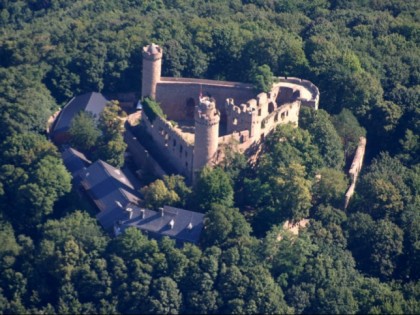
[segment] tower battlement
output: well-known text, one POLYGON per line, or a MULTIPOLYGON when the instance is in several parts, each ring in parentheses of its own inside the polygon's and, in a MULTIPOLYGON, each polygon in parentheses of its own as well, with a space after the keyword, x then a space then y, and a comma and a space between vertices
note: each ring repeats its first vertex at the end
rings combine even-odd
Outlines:
POLYGON ((159 46, 153 43, 144 47, 143 48, 143 53, 142 51, 143 58, 149 60, 153 60, 153 61, 161 59, 163 55, 162 48, 159 46))
POLYGON ((199 104, 196 109, 195 114, 195 120, 196 124, 200 124, 210 126, 212 126, 216 124, 219 124, 220 120, 220 114, 216 107, 215 100, 209 97, 203 97, 199 99, 199 104))

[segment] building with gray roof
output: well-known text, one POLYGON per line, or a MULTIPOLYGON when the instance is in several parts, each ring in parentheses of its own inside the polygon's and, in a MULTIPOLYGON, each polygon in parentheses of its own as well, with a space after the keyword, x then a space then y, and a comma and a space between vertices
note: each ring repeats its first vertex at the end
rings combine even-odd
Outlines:
POLYGON ((166 235, 180 243, 189 242, 198 243, 204 224, 204 214, 183 209, 165 206, 158 211, 140 208, 139 206, 141 195, 135 188, 129 176, 123 171, 101 160, 92 163, 80 152, 72 148, 67 148, 62 153, 64 164, 73 176, 73 184, 82 187, 99 210, 96 218, 105 230, 117 236, 129 227, 135 227, 154 238, 160 238, 166 235))
POLYGON ((187 242, 196 243, 198 242, 204 225, 204 214, 183 209, 165 206, 158 211, 140 208, 136 206, 131 205, 126 208, 126 218, 119 221, 114 228, 114 233, 118 235, 128 228, 133 227, 137 228, 144 232, 151 237, 158 238, 165 236, 172 238, 181 243, 187 242))
POLYGON ((64 149, 61 153, 62 160, 67 169, 71 173, 73 180, 73 184, 77 186, 80 182, 80 176, 86 168, 90 166, 92 162, 86 158, 84 154, 70 147, 64 149))
POLYGON ((130 204, 138 204, 140 201, 140 194, 135 189, 133 185, 123 171, 110 165, 102 160, 98 160, 84 170, 80 175, 82 187, 85 189, 88 195, 100 211, 96 217, 105 230, 111 231, 115 222, 125 218, 125 209, 130 204))
POLYGON ((64 107, 55 121, 53 127, 52 126, 51 139, 57 144, 61 144, 66 143, 69 139, 69 131, 73 118, 81 111, 87 111, 91 113, 96 117, 102 112, 108 101, 101 93, 94 92, 90 92, 82 95, 77 96, 71 99, 64 107))

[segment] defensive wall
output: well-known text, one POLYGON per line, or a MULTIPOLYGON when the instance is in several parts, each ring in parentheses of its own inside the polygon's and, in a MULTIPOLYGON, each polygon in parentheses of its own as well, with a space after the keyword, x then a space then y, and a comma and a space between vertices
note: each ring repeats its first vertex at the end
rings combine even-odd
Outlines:
POLYGON ((145 149, 137 139, 130 131, 126 129, 124 133, 124 141, 127 143, 128 149, 131 152, 133 160, 137 168, 142 169, 161 178, 167 174, 161 167, 157 161, 149 154, 148 150, 145 149))
POLYGON ((296 91, 298 90, 300 92, 300 96, 296 99, 300 100, 302 105, 313 108, 316 110, 318 109, 320 94, 318 87, 313 84, 312 82, 298 78, 292 77, 278 77, 280 85, 284 87, 289 86, 296 91))
POLYGON ((149 120, 147 116, 143 114, 142 117, 142 123, 146 129, 156 145, 163 155, 167 157, 167 162, 177 169, 179 173, 187 178, 191 178, 192 174, 193 158, 194 147, 193 144, 187 142, 173 127, 170 122, 158 116, 154 119, 153 123, 149 120))
POLYGON ((259 93, 256 97, 254 86, 246 83, 186 78, 175 78, 161 77, 161 66, 163 50, 153 43, 143 48, 142 98, 150 97, 159 103, 168 120, 158 117, 152 122, 143 114, 143 125, 159 149, 161 155, 166 156, 168 164, 171 164, 190 181, 203 166, 218 164, 223 158, 223 146, 230 146, 233 142, 242 153, 255 144, 260 144, 268 134, 279 124, 292 123, 297 126, 298 122, 300 106, 308 106, 317 109, 319 101, 319 89, 309 81, 296 78, 278 77, 269 93, 259 93), (176 128, 172 125, 171 120, 189 127, 189 131, 184 128, 176 128))
POLYGON ((248 100, 245 104, 236 105, 234 99, 230 98, 226 100, 225 107, 227 114, 227 134, 240 131, 249 130, 249 137, 254 139, 263 138, 280 123, 292 123, 297 126, 301 101, 298 97, 296 91, 288 87, 285 89, 288 93, 286 97, 282 96, 282 88, 281 84, 276 84, 268 94, 264 92, 259 94, 255 98, 248 100))
POLYGON ((226 118, 225 111, 223 107, 227 98, 233 98, 239 102, 245 102, 255 96, 255 93, 252 85, 243 83, 218 81, 212 80, 185 78, 172 78, 162 77, 157 84, 156 93, 156 100, 160 103, 163 110, 169 119, 174 120, 183 120, 194 119, 194 110, 198 103, 198 99, 200 95, 205 96, 209 96, 215 99, 216 105, 221 114, 221 120, 223 124, 226 118))

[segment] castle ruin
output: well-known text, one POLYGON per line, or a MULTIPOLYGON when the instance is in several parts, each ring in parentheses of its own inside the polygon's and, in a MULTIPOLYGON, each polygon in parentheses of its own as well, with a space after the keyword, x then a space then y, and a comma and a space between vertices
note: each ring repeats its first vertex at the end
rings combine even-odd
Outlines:
POLYGON ((206 165, 216 165, 223 160, 224 152, 223 148, 227 146, 234 146, 241 152, 246 153, 252 147, 258 146, 264 139, 277 125, 291 123, 298 126, 299 111, 301 106, 307 106, 317 109, 319 101, 319 89, 309 81, 293 78, 279 77, 277 82, 273 84, 271 92, 255 94, 253 85, 244 83, 201 79, 161 77, 161 71, 163 51, 161 47, 153 43, 143 48, 142 93, 142 99, 149 97, 159 103, 166 117, 157 117, 152 121, 146 115, 142 115, 142 124, 153 140, 161 155, 165 156, 168 163, 189 181, 206 165))

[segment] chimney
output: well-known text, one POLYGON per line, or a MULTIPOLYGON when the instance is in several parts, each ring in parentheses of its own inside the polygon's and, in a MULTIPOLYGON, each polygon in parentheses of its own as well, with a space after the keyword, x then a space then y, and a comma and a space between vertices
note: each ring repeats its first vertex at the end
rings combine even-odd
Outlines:
POLYGON ((145 217, 145 209, 141 209, 140 212, 141 210, 141 218, 144 219, 145 217))
POLYGON ((129 214, 129 219, 132 219, 133 211, 134 210, 130 207, 127 207, 126 210, 129 214))
POLYGON ((162 218, 164 215, 164 208, 160 207, 162 208, 159 208, 159 210, 161 214, 162 218))
POLYGON ((169 223, 170 228, 173 229, 175 223, 176 222, 172 219, 169 223))

